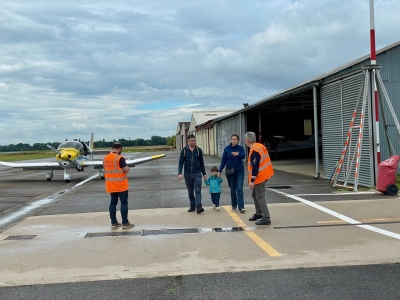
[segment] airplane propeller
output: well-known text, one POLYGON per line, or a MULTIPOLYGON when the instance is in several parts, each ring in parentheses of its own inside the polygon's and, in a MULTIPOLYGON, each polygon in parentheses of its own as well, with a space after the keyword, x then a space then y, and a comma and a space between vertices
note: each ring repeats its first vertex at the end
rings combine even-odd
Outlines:
POLYGON ((47 145, 47 147, 58 155, 60 159, 70 162, 73 166, 74 165, 77 171, 80 172, 84 170, 83 168, 75 159, 71 160, 71 155, 67 152, 61 152, 50 145, 47 145))

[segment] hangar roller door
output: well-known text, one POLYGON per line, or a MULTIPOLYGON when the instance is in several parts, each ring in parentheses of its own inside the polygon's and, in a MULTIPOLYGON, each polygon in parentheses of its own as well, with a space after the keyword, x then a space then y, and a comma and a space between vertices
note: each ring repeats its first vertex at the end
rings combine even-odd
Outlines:
POLYGON ((232 118, 227 119, 217 123, 217 155, 222 158, 224 148, 231 143, 231 135, 235 133, 240 135, 239 132, 240 132, 240 128, 239 115, 232 118))
MULTIPOLYGON (((342 152, 349 128, 352 116, 357 100, 362 82, 365 76, 361 72, 351 76, 326 84, 321 87, 321 104, 322 126, 323 155, 324 177, 329 179, 342 152)), ((369 143, 372 139, 371 121, 370 114, 371 110, 370 103, 367 103, 365 113, 359 176, 358 185, 370 187, 374 185, 373 170, 373 158, 372 143, 369 143)), ((352 141, 352 148, 348 150, 346 156, 349 154, 352 159, 359 132, 359 128, 353 128, 352 141)), ((353 167, 350 173, 349 183, 354 183, 354 169, 356 158, 354 157, 353 167)), ((350 166, 343 164, 341 173, 338 181, 344 182, 344 171, 350 166)), ((355 121, 355 126, 359 125, 360 121, 361 101, 355 121)))

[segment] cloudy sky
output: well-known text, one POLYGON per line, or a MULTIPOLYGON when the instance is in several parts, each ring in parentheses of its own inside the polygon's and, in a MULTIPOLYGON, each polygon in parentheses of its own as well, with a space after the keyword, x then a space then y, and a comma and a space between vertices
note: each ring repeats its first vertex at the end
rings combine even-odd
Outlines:
MULTIPOLYGON (((77 138, 88 140, 91 132, 95 132, 95 139, 143 138, 148 140, 152 135, 167 136, 175 135, 176 124, 180 121, 190 121, 192 111, 240 109, 243 103, 252 103, 369 53, 369 0, 245 0, 112 0, 67 0, 0 0, 0 145, 61 141, 67 138, 77 138)), ((400 40, 400 0, 375 0, 375 17, 376 41, 378 49, 400 40)))

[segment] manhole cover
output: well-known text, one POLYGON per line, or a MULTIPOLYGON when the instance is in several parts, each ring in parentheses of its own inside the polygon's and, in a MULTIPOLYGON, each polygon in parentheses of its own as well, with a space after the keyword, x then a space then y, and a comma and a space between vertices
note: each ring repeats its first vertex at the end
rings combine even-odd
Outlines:
POLYGON ((168 234, 172 234, 191 233, 199 233, 199 230, 196 228, 188 228, 184 229, 172 229, 154 230, 144 230, 143 232, 143 236, 148 235, 155 235, 168 234))

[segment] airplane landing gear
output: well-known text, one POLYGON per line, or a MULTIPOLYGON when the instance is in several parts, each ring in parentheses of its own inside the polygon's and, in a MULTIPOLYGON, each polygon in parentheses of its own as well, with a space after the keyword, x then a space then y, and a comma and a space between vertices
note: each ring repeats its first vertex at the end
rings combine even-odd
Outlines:
POLYGON ((99 177, 102 179, 106 178, 104 176, 104 170, 103 169, 99 169, 99 177))
POLYGON ((64 172, 64 179, 68 184, 70 181, 71 177, 68 173, 67 175, 67 170, 65 167, 64 172))
POLYGON ((53 177, 53 170, 50 170, 47 174, 46 172, 46 177, 47 181, 50 181, 53 177))

